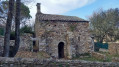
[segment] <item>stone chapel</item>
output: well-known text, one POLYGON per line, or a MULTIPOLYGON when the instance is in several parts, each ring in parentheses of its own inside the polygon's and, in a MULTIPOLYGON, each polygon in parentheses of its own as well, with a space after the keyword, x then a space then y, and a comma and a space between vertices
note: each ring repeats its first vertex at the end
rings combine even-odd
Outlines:
POLYGON ((92 40, 90 36, 89 29, 89 21, 83 19, 75 16, 68 16, 60 15, 46 14, 42 13, 41 10, 40 3, 37 3, 37 11, 36 16, 34 30, 35 28, 35 36, 37 40, 36 39, 36 43, 35 45, 38 49, 40 51, 44 51, 48 53, 51 57, 60 58, 71 58, 79 54, 91 52, 89 51, 93 51, 93 45, 92 40))

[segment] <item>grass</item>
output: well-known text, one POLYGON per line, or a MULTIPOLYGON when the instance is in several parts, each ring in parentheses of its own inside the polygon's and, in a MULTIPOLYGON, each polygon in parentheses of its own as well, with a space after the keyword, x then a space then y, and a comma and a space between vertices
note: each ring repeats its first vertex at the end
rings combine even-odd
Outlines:
POLYGON ((89 54, 85 54, 81 55, 78 57, 74 57, 73 59, 75 60, 76 59, 89 61, 93 61, 106 62, 111 62, 112 61, 112 57, 118 57, 119 59, 119 55, 111 55, 107 52, 99 52, 99 53, 106 55, 107 59, 106 57, 106 60, 100 59, 93 57, 89 54), (81 57, 82 56, 84 57, 81 57))
POLYGON ((104 60, 95 58, 93 57, 87 57, 83 58, 79 58, 79 60, 83 60, 90 61, 95 61, 104 62, 104 60))
POLYGON ((50 57, 46 52, 42 51, 41 51, 37 53, 39 59, 47 58, 51 58, 50 57))
POLYGON ((111 55, 107 52, 103 52, 99 51, 99 53, 104 54, 106 55, 107 59, 105 60, 112 61, 113 56, 114 57, 118 57, 119 59, 119 55, 118 54, 112 55, 111 55))
POLYGON ((90 55, 91 54, 86 53, 84 54, 80 54, 80 56, 74 57, 73 60, 77 59, 80 60, 93 61, 105 62, 103 61, 105 60, 95 58, 90 55))
POLYGON ((115 56, 111 55, 107 52, 103 52, 99 51, 98 53, 100 53, 106 55, 106 57, 107 57, 105 61, 110 62, 112 61, 112 57, 113 57, 115 56))

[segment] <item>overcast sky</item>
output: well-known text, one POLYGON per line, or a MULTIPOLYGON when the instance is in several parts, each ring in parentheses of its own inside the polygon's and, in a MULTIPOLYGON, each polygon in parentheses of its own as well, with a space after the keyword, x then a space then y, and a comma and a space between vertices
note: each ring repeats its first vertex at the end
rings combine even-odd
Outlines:
POLYGON ((105 10, 111 8, 119 8, 119 0, 36 0, 35 2, 30 4, 31 5, 28 5, 30 9, 31 13, 31 14, 33 17, 34 18, 35 18, 36 10, 37 12, 36 7, 36 3, 41 3, 41 11, 42 13, 51 14, 67 15, 73 16, 77 16, 84 19, 87 19, 87 16, 90 16, 92 13, 100 8, 103 8, 105 10))

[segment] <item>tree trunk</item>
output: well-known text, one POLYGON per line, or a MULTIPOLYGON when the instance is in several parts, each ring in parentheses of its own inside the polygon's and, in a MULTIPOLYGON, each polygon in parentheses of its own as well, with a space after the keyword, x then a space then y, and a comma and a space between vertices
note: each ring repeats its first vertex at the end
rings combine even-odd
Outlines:
POLYGON ((13 17, 14 9, 14 0, 9 0, 9 8, 7 20, 6 27, 5 35, 4 40, 4 48, 3 55, 4 57, 8 57, 9 56, 10 42, 10 38, 11 26, 13 17))
POLYGON ((20 39, 20 10, 21 4, 21 0, 16 0, 16 11, 15 24, 15 44, 13 50, 13 58, 15 56, 18 51, 19 47, 20 39))
POLYGON ((103 43, 103 39, 105 38, 101 37, 100 38, 99 42, 102 43, 103 43))

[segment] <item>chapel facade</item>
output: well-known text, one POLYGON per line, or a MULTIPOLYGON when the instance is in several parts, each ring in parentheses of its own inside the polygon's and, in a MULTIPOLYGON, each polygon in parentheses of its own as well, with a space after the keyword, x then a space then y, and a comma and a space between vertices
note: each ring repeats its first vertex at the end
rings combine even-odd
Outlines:
POLYGON ((48 53, 51 57, 60 58, 71 58, 79 54, 91 52, 89 51, 93 51, 93 45, 92 40, 90 36, 89 29, 89 21, 87 21, 78 17, 74 16, 55 15, 49 14, 43 14, 40 9, 41 7, 40 8, 40 3, 37 3, 37 10, 35 22, 35 35, 37 39, 36 42, 36 48, 37 46, 39 51, 44 51, 48 53))

